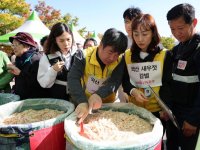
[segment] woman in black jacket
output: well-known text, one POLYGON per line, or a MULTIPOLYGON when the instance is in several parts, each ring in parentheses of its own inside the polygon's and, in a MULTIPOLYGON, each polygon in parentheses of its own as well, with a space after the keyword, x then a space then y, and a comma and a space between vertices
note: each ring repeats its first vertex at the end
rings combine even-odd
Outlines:
POLYGON ((44 97, 45 93, 44 89, 40 86, 37 80, 37 74, 39 61, 41 57, 41 53, 39 53, 37 47, 37 43, 35 42, 30 34, 23 32, 19 32, 14 36, 9 38, 10 42, 12 43, 12 47, 16 56, 16 59, 15 64, 9 64, 8 67, 11 73, 15 74, 15 84, 13 88, 15 94, 19 95, 20 99, 33 98, 37 98, 44 97))

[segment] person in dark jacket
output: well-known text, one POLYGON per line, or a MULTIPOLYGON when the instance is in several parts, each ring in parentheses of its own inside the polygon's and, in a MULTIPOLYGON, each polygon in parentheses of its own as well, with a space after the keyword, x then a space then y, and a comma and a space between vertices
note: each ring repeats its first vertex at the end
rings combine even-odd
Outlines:
POLYGON ((9 38, 10 42, 12 43, 12 47, 16 56, 16 59, 15 64, 8 64, 8 68, 12 74, 13 73, 15 76, 15 84, 13 87, 14 93, 20 96, 20 99, 34 98, 38 98, 43 97, 44 92, 42 88, 37 81, 37 74, 39 62, 41 55, 37 50, 37 44, 29 33, 22 32, 18 32, 15 36, 9 38))
POLYGON ((195 148, 198 136, 200 124, 200 35, 196 31, 197 20, 195 17, 195 10, 193 6, 186 3, 177 5, 170 10, 169 10, 167 14, 167 18, 169 26, 173 35, 180 43, 172 49, 173 56, 172 81, 171 87, 172 93, 172 98, 167 101, 178 121, 180 127, 180 131, 170 122, 168 123, 167 128, 167 149, 172 150, 179 150, 177 149, 186 150, 194 150, 195 148))

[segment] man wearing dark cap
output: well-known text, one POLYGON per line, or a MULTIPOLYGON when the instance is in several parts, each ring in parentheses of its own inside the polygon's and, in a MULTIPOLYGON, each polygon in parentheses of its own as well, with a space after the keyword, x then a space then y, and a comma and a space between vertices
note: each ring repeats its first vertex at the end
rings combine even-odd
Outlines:
POLYGON ((31 98, 36 98, 43 97, 44 95, 44 89, 42 89, 37 81, 37 74, 39 61, 42 55, 38 52, 37 47, 37 43, 35 42, 30 34, 23 32, 19 32, 14 36, 9 38, 9 40, 12 44, 12 47, 14 52, 16 56, 16 59, 15 64, 10 64, 9 63, 8 68, 15 76, 15 84, 13 88, 15 94, 19 95, 21 100, 22 99, 31 98))

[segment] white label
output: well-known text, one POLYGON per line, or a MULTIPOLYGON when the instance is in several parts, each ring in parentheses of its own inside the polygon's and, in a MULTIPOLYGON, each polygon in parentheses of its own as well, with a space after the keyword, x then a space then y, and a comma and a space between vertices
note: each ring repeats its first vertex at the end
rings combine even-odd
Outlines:
POLYGON ((99 89, 100 86, 101 88, 102 83, 107 79, 98 79, 94 76, 89 76, 88 81, 86 87, 89 93, 93 94, 95 92, 99 89))
POLYGON ((128 70, 130 78, 130 82, 135 86, 137 87, 144 88, 150 85, 151 87, 160 86, 162 85, 162 80, 161 65, 159 61, 155 61, 153 62, 149 62, 139 63, 129 64, 128 66, 128 70))

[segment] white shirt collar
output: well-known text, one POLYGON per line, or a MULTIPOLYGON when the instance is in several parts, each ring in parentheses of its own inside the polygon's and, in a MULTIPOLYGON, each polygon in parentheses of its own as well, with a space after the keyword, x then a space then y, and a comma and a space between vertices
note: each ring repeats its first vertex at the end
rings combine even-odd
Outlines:
POLYGON ((140 58, 143 59, 149 55, 149 53, 140 51, 140 58))

